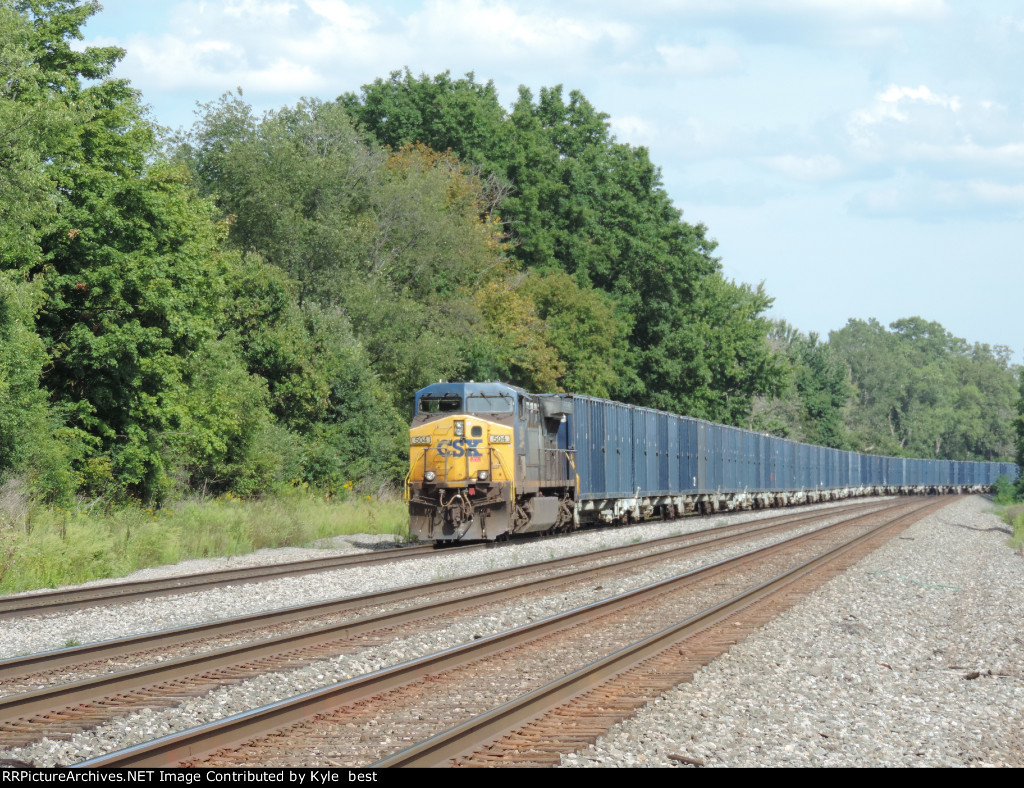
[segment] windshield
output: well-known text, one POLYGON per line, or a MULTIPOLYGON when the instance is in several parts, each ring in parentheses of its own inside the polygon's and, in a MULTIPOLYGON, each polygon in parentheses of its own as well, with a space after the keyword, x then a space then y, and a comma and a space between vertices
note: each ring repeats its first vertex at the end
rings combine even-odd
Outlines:
POLYGON ((430 397, 425 396, 420 399, 419 404, 419 412, 424 413, 455 412, 461 411, 462 407, 462 403, 461 398, 454 396, 430 397))
POLYGON ((492 396, 478 395, 468 395, 466 403, 466 411, 469 413, 510 413, 514 412, 514 399, 510 396, 506 394, 497 394, 492 396))

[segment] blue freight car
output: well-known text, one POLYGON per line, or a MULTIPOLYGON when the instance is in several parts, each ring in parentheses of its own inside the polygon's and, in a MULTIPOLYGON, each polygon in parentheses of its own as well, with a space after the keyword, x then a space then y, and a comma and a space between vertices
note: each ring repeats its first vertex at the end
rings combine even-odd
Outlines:
POLYGON ((989 489, 1001 475, 1014 480, 1020 472, 1015 464, 882 457, 814 446, 725 425, 606 400, 575 394, 535 395, 504 383, 436 383, 417 392, 410 436, 410 469, 407 484, 412 532, 421 538, 442 541, 499 538, 509 534, 569 529, 588 522, 623 522, 661 515, 782 506, 868 495, 979 492, 989 489))

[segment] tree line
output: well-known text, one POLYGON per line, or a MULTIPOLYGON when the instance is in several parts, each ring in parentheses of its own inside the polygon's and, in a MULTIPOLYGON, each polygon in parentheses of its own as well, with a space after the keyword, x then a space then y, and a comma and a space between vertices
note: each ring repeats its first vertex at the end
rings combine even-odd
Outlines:
POLYGON ((75 0, 0 0, 0 202, 0 480, 18 477, 41 499, 158 500, 196 490, 255 495, 300 482, 338 493, 354 480, 401 480, 412 391, 438 379, 501 379, 535 391, 575 391, 773 432, 824 445, 906 456, 1001 459, 1014 452, 1019 372, 1006 348, 972 345, 917 317, 891 325, 853 321, 825 341, 767 317, 772 301, 764 289, 724 278, 708 228, 686 221, 672 203, 646 150, 616 140, 607 120, 579 91, 521 89, 513 106, 504 109, 491 82, 398 72, 331 100, 311 99, 258 116, 239 90, 201 108, 193 128, 168 137, 148 118, 139 92, 111 75, 123 49, 71 46, 99 5, 75 0))

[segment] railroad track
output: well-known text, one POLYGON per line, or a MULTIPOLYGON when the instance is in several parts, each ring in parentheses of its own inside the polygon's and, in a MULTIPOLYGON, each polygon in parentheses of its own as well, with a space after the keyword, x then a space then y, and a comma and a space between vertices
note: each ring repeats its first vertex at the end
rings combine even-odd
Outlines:
MULTIPOLYGON (((810 573, 838 548, 851 551, 914 517, 943 502, 899 504, 903 519, 877 513, 864 515, 690 572, 513 630, 276 704, 81 765, 86 766, 129 766, 201 762, 194 756, 251 741, 242 753, 222 751, 201 760, 209 766, 246 762, 267 765, 366 765, 381 756, 379 741, 392 752, 402 748, 402 739, 432 739, 445 728, 474 728, 496 708, 532 694, 582 668, 566 655, 585 645, 584 654, 615 654, 663 633, 665 620, 685 622, 753 589, 758 601, 767 593, 768 584, 792 582, 792 572, 810 573), (865 536, 865 518, 885 521, 865 536), (639 638, 629 638, 645 626, 650 631, 639 638), (277 731, 271 738, 259 739, 271 730, 277 731)), ((438 758, 447 763, 453 756, 447 751, 438 758)), ((522 726, 504 719, 498 726, 522 726)), ((464 754, 467 744, 451 745, 464 754)), ((488 727, 486 737, 495 738, 494 730, 488 727)))
MULTIPOLYGON (((0 598, 0 618, 59 613, 78 608, 133 601, 139 599, 186 593, 229 585, 245 584, 357 566, 364 566, 408 560, 434 554, 437 550, 431 545, 415 545, 406 547, 384 550, 371 554, 346 555, 261 566, 175 576, 161 579, 118 583, 0 598)), ((479 549, 484 545, 466 545, 450 549, 479 549)))
POLYGON ((68 734, 139 707, 169 707, 213 689, 267 673, 299 667, 323 658, 361 649, 374 643, 374 633, 386 633, 393 638, 397 628, 414 622, 443 621, 442 616, 468 616, 488 604, 515 604, 515 600, 560 586, 591 583, 596 576, 628 572, 647 564, 677 560, 691 553, 723 548, 739 540, 750 540, 827 519, 883 509, 888 505, 875 503, 822 512, 791 514, 634 544, 446 581, 245 617, 1 661, 0 677, 6 688, 28 687, 52 677, 54 684, 0 699, 0 741, 8 747, 23 745, 45 735, 68 734), (176 658, 167 649, 204 637, 239 635, 250 634, 244 642, 176 658), (415 599, 416 605, 352 619, 342 617, 345 613, 404 602, 415 599), (68 667, 83 664, 100 673, 68 684, 68 667), (291 631, 267 635, 283 622, 291 631), (310 619, 325 620, 337 619, 310 629, 310 619), (136 667, 118 670, 109 666, 124 666, 129 659, 136 667))
MULTIPOLYGON (((159 579, 113 583, 77 588, 0 597, 0 619, 57 614, 80 608, 100 606, 171 595, 184 594, 226 586, 256 583, 282 578, 354 567, 391 563, 436 555, 438 550, 461 552, 488 549, 500 549, 508 543, 491 542, 439 547, 429 544, 382 550, 375 553, 326 557, 278 564, 181 575, 159 579)), ((580 532, 533 537, 537 540, 566 538, 580 532)), ((608 530, 623 532, 623 526, 609 526, 608 530)), ((849 507, 878 505, 876 501, 849 507)))
POLYGON ((696 672, 771 620, 919 519, 946 505, 948 501, 893 519, 751 589, 593 663, 527 695, 375 763, 373 767, 450 766, 548 766, 560 763, 560 756, 594 743, 600 735, 664 691, 693 678, 696 672))

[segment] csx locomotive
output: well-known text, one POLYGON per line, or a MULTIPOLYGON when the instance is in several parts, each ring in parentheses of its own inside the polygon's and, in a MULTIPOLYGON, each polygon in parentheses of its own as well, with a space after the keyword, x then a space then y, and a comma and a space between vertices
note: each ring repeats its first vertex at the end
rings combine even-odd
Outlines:
POLYGON ((978 492, 989 489, 1001 474, 1015 480, 1019 470, 1015 464, 891 458, 819 447, 687 417, 576 394, 534 395, 514 386, 493 382, 437 383, 417 391, 410 435, 410 468, 407 484, 412 533, 418 538, 438 542, 499 539, 509 535, 573 529, 589 522, 626 522, 658 515, 669 518, 683 513, 771 507, 867 495, 978 492))

